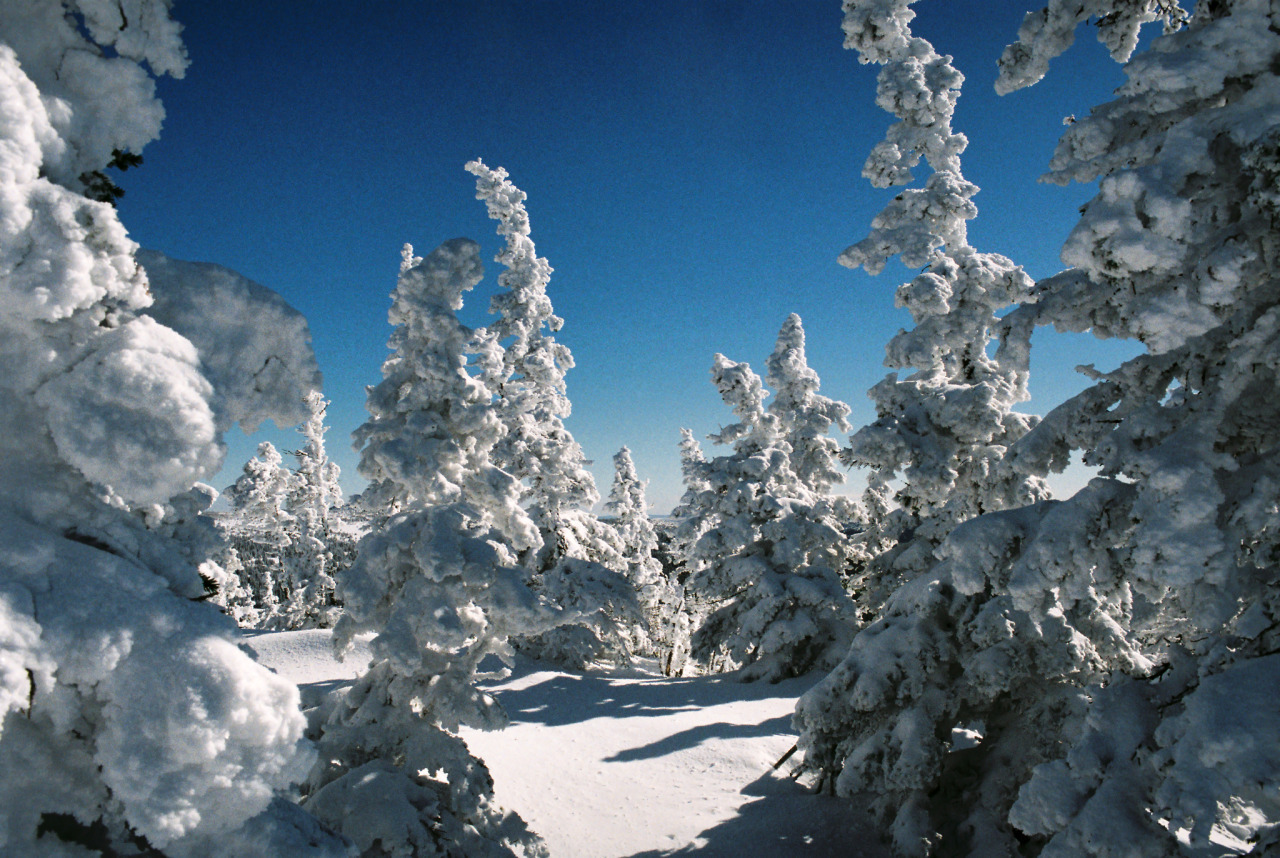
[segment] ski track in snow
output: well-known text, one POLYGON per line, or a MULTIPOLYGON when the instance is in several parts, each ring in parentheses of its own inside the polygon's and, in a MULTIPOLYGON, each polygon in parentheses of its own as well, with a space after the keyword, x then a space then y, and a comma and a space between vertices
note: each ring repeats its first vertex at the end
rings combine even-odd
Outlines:
MULTIPOLYGON (((797 758, 793 757, 774 772, 771 766, 796 743, 790 720, 796 697, 818 680, 819 674, 774 684, 744 684, 725 676, 666 678, 655 675, 651 662, 639 661, 636 668, 570 673, 522 659, 512 677, 483 684, 504 704, 512 723, 496 732, 462 731, 469 746, 491 768, 499 804, 520 814, 545 840, 553 858, 656 858, 667 855, 742 856, 888 856, 847 800, 811 795, 787 776, 797 758)), ((351 680, 368 659, 362 644, 342 663, 332 658, 328 630, 253 634, 247 642, 262 662, 302 687, 305 701, 351 680)))

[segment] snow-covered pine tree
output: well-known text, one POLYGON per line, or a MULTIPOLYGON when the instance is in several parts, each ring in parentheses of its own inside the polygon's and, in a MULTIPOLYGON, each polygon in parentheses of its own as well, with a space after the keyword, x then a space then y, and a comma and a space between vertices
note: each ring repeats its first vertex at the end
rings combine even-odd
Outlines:
POLYGON ((627 565, 613 530, 600 522, 590 510, 600 497, 582 449, 562 422, 571 412, 564 374, 575 365, 570 350, 552 336, 563 327, 546 292, 552 270, 545 258, 537 257, 523 191, 510 182, 505 168, 491 169, 477 159, 465 166, 476 177, 477 199, 483 201, 506 244, 496 258, 505 267, 497 282, 504 289, 492 298, 490 309, 497 317, 473 343, 482 377, 495 399, 504 431, 492 454, 494 463, 522 481, 521 501, 542 535, 539 549, 522 559, 534 572, 538 588, 561 605, 596 619, 588 625, 562 627, 542 637, 521 642, 529 652, 568 666, 579 666, 600 658, 626 660, 624 627, 641 621, 634 593, 618 575, 627 565))
POLYGON ((493 729, 506 723, 501 705, 475 686, 481 661, 491 655, 507 660, 509 636, 542 632, 562 620, 560 613, 534 595, 516 553, 538 546, 538 531, 519 505, 519 483, 489 460, 503 429, 485 384, 468 372, 466 350, 473 334, 456 317, 465 293, 483 277, 478 244, 455 238, 421 259, 406 244, 389 319, 395 327, 381 382, 368 390, 369 419, 354 435, 363 446, 360 469, 377 495, 400 510, 361 541, 356 560, 339 582, 345 610, 335 629, 335 646, 343 653, 358 632, 375 632, 372 663, 351 687, 326 702, 319 740, 321 759, 309 781, 304 807, 354 840, 365 854, 509 854, 515 849, 540 855, 542 845, 513 814, 505 814, 492 804, 492 781, 483 763, 471 755, 456 731, 462 725, 493 729))
MULTIPOLYGON (((193 482, 216 471, 222 455, 216 391, 202 375, 196 348, 175 331, 138 312, 149 303, 148 281, 113 207, 84 197, 84 176, 105 168, 115 150, 137 152, 156 136, 163 113, 149 72, 181 76, 187 61, 167 3, 131 0, 118 3, 38 1, 0 4, 0 228, 0 707, 0 853, 7 855, 89 854, 85 842, 108 854, 231 856, 251 853, 337 855, 346 850, 294 807, 272 798, 305 773, 310 761, 296 687, 255 664, 239 646, 235 626, 204 598, 204 561, 189 535, 208 524, 199 514, 215 496, 193 482)), ((245 419, 280 415, 251 405, 245 419)))
POLYGON ((282 595, 286 589, 284 579, 284 558, 293 541, 294 517, 286 508, 293 478, 283 464, 283 458, 272 443, 260 442, 256 455, 245 463, 241 477, 224 492, 232 505, 232 512, 226 523, 231 550, 235 550, 243 588, 247 591, 257 612, 258 627, 269 628, 275 625, 280 616, 282 595))
POLYGON ((999 333, 999 313, 1024 298, 1032 285, 1029 276, 1003 255, 978 252, 968 244, 966 222, 978 213, 971 199, 979 189, 962 176, 960 158, 968 140, 950 126, 963 76, 927 42, 910 34, 911 0, 844 2, 845 47, 858 50, 860 61, 884 65, 878 77, 877 103, 899 118, 869 155, 862 173, 876 188, 907 185, 922 158, 932 170, 923 187, 902 189, 875 219, 869 235, 840 254, 840 264, 876 275, 895 254, 905 266, 925 270, 896 290, 895 303, 910 310, 916 328, 899 332, 887 346, 885 364, 895 371, 870 390, 878 418, 855 433, 843 455, 845 463, 872 469, 877 487, 898 481, 897 508, 871 524, 861 537, 862 553, 900 543, 863 568, 861 579, 852 582, 866 611, 874 615, 890 591, 929 565, 932 549, 958 522, 988 510, 1017 507, 1048 495, 1043 482, 999 466, 1005 450, 1034 424, 1033 418, 1014 412, 1014 404, 1028 398, 1026 353, 1013 348, 987 352, 999 333))
POLYGON ((605 510, 616 517, 613 526, 618 535, 626 562, 625 576, 638 595, 644 623, 629 630, 631 652, 648 656, 660 656, 664 662, 672 662, 672 641, 675 618, 681 603, 679 591, 663 574, 661 562, 654 556, 659 543, 653 524, 649 516, 644 483, 639 478, 629 450, 625 445, 614 457, 615 475, 605 510))
POLYGON ((1034 324, 1141 339, 1148 352, 1096 378, 1097 384, 1053 411, 1013 447, 1005 461, 1030 474, 1064 467, 1070 450, 1081 450, 1100 476, 1071 498, 978 517, 958 527, 938 549, 941 564, 894 596, 883 620, 858 635, 847 662, 802 700, 796 715, 808 757, 844 795, 868 795, 901 853, 1158 856, 1223 854, 1224 848, 1266 855, 1280 844, 1280 725, 1270 691, 1280 679, 1277 645, 1277 425, 1274 398, 1280 341, 1276 270, 1280 153, 1280 11, 1265 0, 1201 3, 1190 17, 1175 4, 1057 3, 1030 15, 1001 61, 1003 91, 1036 81, 1087 16, 1098 16, 1101 36, 1118 60, 1128 59, 1142 22, 1164 20, 1167 33, 1125 67, 1129 80, 1107 104, 1067 130, 1051 165, 1051 180, 1102 180, 1063 252, 1072 269, 1036 285, 1034 303, 1009 315, 1008 338, 1023 348, 1034 324), (969 736, 964 745, 948 741, 954 730, 969 736))
POLYGON ((691 569, 691 549, 710 522, 710 516, 697 506, 698 500, 710 486, 705 477, 705 455, 692 430, 682 427, 679 447, 682 479, 685 489, 678 503, 672 510, 663 560, 664 571, 670 586, 680 594, 679 607, 673 617, 671 632, 671 653, 663 670, 669 675, 683 675, 686 669, 695 669, 697 665, 689 660, 692 653, 692 633, 701 623, 707 612, 706 606, 685 586, 691 569))
POLYGON ((791 469, 805 486, 818 495, 828 495, 833 487, 844 481, 844 475, 839 469, 839 444, 829 434, 833 426, 847 432, 851 427, 847 420, 850 409, 845 403, 819 395, 820 381, 817 373, 808 366, 805 350, 805 335, 801 318, 793 313, 784 321, 773 352, 767 360, 766 382, 774 392, 768 408, 779 419, 781 437, 791 448, 791 469))
POLYGON ((854 610, 838 574, 844 560, 844 536, 827 503, 805 485, 791 468, 791 449, 782 436, 781 419, 764 408, 766 393, 759 377, 747 366, 716 354, 711 375, 723 399, 740 420, 710 437, 717 443, 733 446, 733 453, 702 462, 688 461, 698 471, 697 482, 706 486, 690 501, 700 520, 682 523, 702 532, 689 549, 687 591, 712 608, 692 638, 696 655, 713 669, 742 667, 740 678, 776 680, 833 664, 848 646, 854 610))
POLYGON ((342 505, 343 497, 339 482, 340 470, 337 464, 328 459, 324 444, 326 401, 320 390, 310 390, 305 399, 309 417, 298 427, 305 443, 293 453, 297 465, 291 476, 286 506, 295 523, 291 546, 285 557, 285 572, 288 583, 288 600, 282 607, 283 627, 293 629, 332 626, 338 609, 334 598, 335 574, 348 558, 350 541, 335 532, 332 510, 342 505))
POLYGON ((540 571, 550 568, 562 555, 597 561, 611 560, 607 532, 589 515, 582 515, 601 499, 581 448, 562 422, 571 412, 564 376, 575 365, 570 350, 552 336, 563 327, 563 320, 555 314, 546 290, 552 270, 545 258, 537 257, 525 204, 526 194, 509 181, 505 168, 491 169, 476 159, 465 166, 477 179, 477 199, 482 200, 506 243, 496 259, 505 267, 497 282, 504 290, 493 297, 490 310, 498 316, 487 328, 493 342, 501 346, 490 353, 500 359, 479 360, 486 383, 495 396, 505 433, 494 450, 494 462, 524 482, 522 499, 544 538, 543 557, 536 563, 540 571))

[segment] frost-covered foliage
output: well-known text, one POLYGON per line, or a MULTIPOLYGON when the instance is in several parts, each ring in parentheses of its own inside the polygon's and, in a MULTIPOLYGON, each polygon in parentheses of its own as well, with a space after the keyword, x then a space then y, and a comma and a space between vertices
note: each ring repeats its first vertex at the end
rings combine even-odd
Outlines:
MULTIPOLYGON (((494 449, 494 462, 523 481, 522 499, 543 535, 545 556, 537 564, 545 569, 576 546, 557 543, 566 519, 575 511, 588 510, 600 498, 581 448, 562 423, 572 410, 565 387, 565 373, 575 365, 570 350, 552 336, 563 327, 563 320, 555 314, 546 290, 552 270, 545 258, 537 257, 525 204, 526 194, 511 183, 504 168, 491 169, 478 160, 467 163, 467 170, 477 177, 477 199, 482 200, 506 243, 496 260, 505 267, 497 282, 505 290, 493 297, 490 310, 499 317, 488 326, 479 361, 485 383, 496 399, 505 434, 494 449)), ((601 550, 592 545, 580 545, 583 551, 601 550)), ((582 559, 600 559, 571 553, 582 559)))
POLYGON ((999 465, 1005 452, 1035 421, 1011 409, 1026 397, 1027 357, 1025 350, 999 348, 993 357, 987 353, 998 332, 998 313, 1026 297, 1032 280, 1005 256, 978 252, 968 244, 966 222, 978 213, 971 199, 979 189, 962 176, 960 156, 968 140, 950 127, 963 76, 926 41, 910 34, 911 0, 845 1, 845 47, 858 50, 861 62, 881 64, 876 103, 899 118, 867 159, 862 174, 877 187, 908 185, 922 158, 931 170, 922 187, 902 189, 873 221, 870 235, 842 252, 840 263, 877 274, 892 255, 923 272, 896 289, 895 304, 910 311, 916 327, 898 333, 887 346, 885 364, 895 370, 869 392, 878 411, 876 421, 856 432, 843 456, 846 463, 871 468, 878 488, 898 479, 897 509, 872 522, 861 539, 873 557, 901 540, 904 545, 865 568, 856 586, 872 611, 898 583, 924 570, 932 547, 959 522, 982 512, 1019 506, 1047 496, 1043 483, 999 465))
POLYGON ((156 135, 162 113, 149 72, 181 74, 186 62, 168 3, 151 0, 0 3, 0 395, 0 825, 0 853, 7 855, 135 854, 152 848, 172 856, 240 855, 248 830, 267 853, 342 854, 342 845, 312 824, 312 848, 300 848, 299 833, 307 824, 272 798, 306 773, 312 754, 305 744, 296 688, 254 663, 237 645, 234 625, 203 599, 214 569, 205 560, 214 533, 200 513, 215 495, 194 481, 217 470, 222 453, 212 388, 190 340, 139 312, 149 303, 148 281, 113 207, 86 199, 81 176, 105 167, 115 149, 137 151, 156 135))
POLYGON ((298 424, 310 419, 308 394, 320 388, 321 380, 306 319, 275 292, 227 268, 213 264, 174 260, 154 250, 140 250, 136 256, 146 271, 154 302, 143 312, 189 339, 198 349, 202 373, 214 386, 213 410, 221 432, 238 422, 244 431, 253 432, 268 417, 281 427, 298 424))
MULTIPOLYGON (((902 854, 1219 855, 1229 848, 1267 855, 1280 845, 1280 723, 1271 691, 1280 680, 1277 652, 1277 444, 1280 438, 1275 399, 1280 338, 1277 279, 1280 155, 1280 10, 1266 0, 1199 3, 1183 29, 1165 34, 1124 68, 1129 80, 1112 100, 1069 128, 1053 157, 1050 180, 1101 180, 1062 253, 1071 269, 1036 285, 1030 303, 1007 317, 1007 343, 1022 350, 1035 324, 1140 339, 1148 352, 1105 374, 1088 369, 1096 384, 1052 411, 1012 447, 1004 463, 1030 475, 1063 468, 1071 450, 1081 450, 1100 476, 1071 498, 978 516, 956 528, 935 552, 938 564, 893 595, 882 620, 859 634, 846 661, 802 700, 796 714, 809 766, 825 774, 839 793, 866 798, 902 854)), ((1186 15, 1170 3, 1055 3, 1031 17, 1002 61, 1001 89, 1033 83, 1067 43, 1080 14, 1102 14, 1116 56, 1128 56, 1138 23, 1163 17, 1170 32, 1186 15)))
POLYGON ((661 563, 654 554, 658 548, 658 539, 649 515, 644 483, 640 480, 628 448, 624 447, 614 456, 615 476, 605 509, 615 517, 613 524, 623 549, 626 565, 624 575, 637 595, 644 623, 630 630, 632 653, 658 657, 665 663, 673 663, 673 639, 682 600, 679 587, 664 576, 661 563))
POLYGON ((294 452, 295 470, 287 469, 279 452, 268 441, 260 445, 258 455, 245 464, 243 475, 226 491, 234 511, 221 523, 230 545, 225 565, 236 567, 236 581, 228 584, 216 599, 245 625, 269 629, 323 628, 332 626, 337 616, 334 575, 351 564, 355 540, 338 521, 334 510, 343 503, 338 466, 329 460, 324 445, 326 401, 320 392, 312 390, 302 399, 310 416, 298 426, 304 444, 294 452))
POLYGON ((497 282, 504 289, 492 298, 490 309, 498 318, 474 337, 472 344, 484 383, 495 400, 503 434, 491 452, 494 463, 522 481, 521 502, 540 531, 540 547, 521 559, 534 570, 536 585, 579 600, 561 605, 602 621, 598 628, 563 628, 521 643, 522 650, 569 667, 616 655, 625 660, 626 650, 617 651, 619 627, 635 622, 634 611, 616 614, 619 583, 608 572, 621 572, 627 565, 615 533, 589 510, 600 498, 582 449, 562 422, 571 412, 564 376, 575 365, 570 350, 552 336, 563 327, 546 292, 552 270, 546 259, 536 255, 524 193, 509 180, 505 168, 491 169, 478 159, 465 166, 476 177, 477 199, 483 201, 506 244, 495 259, 505 267, 497 282), (561 563, 567 558, 599 565, 581 581, 553 580, 581 574, 582 563, 573 564, 578 573, 561 563))
POLYGON ((373 632, 371 665, 350 689, 337 692, 323 707, 319 741, 322 758, 311 777, 304 807, 354 840, 365 855, 480 855, 542 852, 540 843, 514 815, 505 815, 492 804, 492 778, 457 734, 460 725, 494 729, 506 722, 501 706, 475 686, 481 663, 488 655, 507 660, 509 636, 542 632, 564 619, 532 591, 517 553, 538 546, 538 530, 520 506, 519 483, 489 460, 502 428, 485 386, 468 372, 465 350, 473 335, 456 317, 463 295, 483 276, 476 243, 455 238, 421 259, 406 245, 389 319, 395 327, 381 383, 368 391, 370 418, 355 434, 363 444, 361 471, 377 494, 401 509, 361 541, 356 561, 339 582, 345 611, 335 630, 335 644, 342 653, 359 632, 373 632))
POLYGON ((741 678, 775 680, 833 664, 848 646, 853 610, 838 573, 844 562, 844 536, 827 497, 812 490, 792 469, 792 449, 784 437, 784 420, 765 407, 766 390, 751 368, 716 354, 711 375, 723 399, 740 420, 710 437, 718 444, 732 445, 732 453, 699 462, 691 453, 684 463, 695 475, 689 482, 693 515, 680 520, 682 538, 688 547, 686 593, 710 609, 693 638, 695 654, 713 669, 743 668, 741 678))

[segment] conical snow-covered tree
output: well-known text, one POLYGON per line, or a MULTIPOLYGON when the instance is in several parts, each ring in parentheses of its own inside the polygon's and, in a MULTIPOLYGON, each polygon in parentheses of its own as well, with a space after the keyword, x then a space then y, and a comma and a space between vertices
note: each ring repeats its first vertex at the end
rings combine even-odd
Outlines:
POLYGON ((829 434, 832 426, 847 432, 851 428, 847 420, 850 409, 846 404, 819 394, 820 380, 817 373, 808 366, 805 350, 805 335, 800 317, 791 313, 781 328, 774 351, 768 359, 766 381, 774 391, 768 410, 779 418, 781 437, 791 448, 790 460, 793 472, 806 487, 819 495, 829 494, 832 488, 844 481, 844 475, 839 469, 839 444, 829 434))
POLYGON ((395 327, 381 383, 368 391, 370 418, 354 435, 363 446, 360 469, 377 494, 401 510, 360 542, 357 559, 339 583, 345 611, 335 630, 335 646, 343 653, 358 632, 373 631, 373 662, 353 686, 328 700, 319 739, 322 758, 310 780, 306 808, 354 840, 365 854, 509 854, 513 848, 540 854, 541 844, 517 819, 492 805, 492 778, 456 733, 461 725, 493 729, 506 723, 500 704, 476 687, 480 662, 490 655, 509 658, 508 636, 543 632, 561 620, 560 613, 535 596, 516 552, 538 546, 538 531, 519 505, 519 484, 488 458, 503 429, 485 385, 469 373, 465 351, 473 335, 456 317, 465 293, 482 278, 477 244, 455 238, 421 259, 406 245, 389 319, 395 327))
POLYGON ((292 486, 291 474, 283 464, 283 457, 272 443, 260 442, 256 455, 245 463, 242 475, 226 491, 235 515, 262 531, 262 539, 273 545, 285 545, 288 541, 283 525, 294 518, 286 509, 292 486))
POLYGON ((86 198, 84 177, 105 168, 115 150, 138 152, 156 136, 163 113, 150 73, 181 75, 187 60, 168 3, 132 0, 116 3, 34 0, 0 4, 0 310, 0 854, 30 856, 101 853, 230 856, 250 853, 336 855, 334 839, 288 815, 289 805, 272 800, 310 766, 297 688, 256 664, 240 647, 234 625, 204 598, 207 561, 189 540, 214 494, 194 482, 217 471, 222 457, 217 392, 202 373, 197 349, 179 333, 139 313, 150 301, 147 276, 112 206, 86 198))
POLYGON ((331 510, 343 505, 343 493, 339 483, 340 467, 330 460, 325 449, 324 436, 328 430, 325 420, 328 404, 320 390, 311 390, 305 398, 309 417, 298 427, 305 443, 293 453, 297 464, 294 473, 296 479, 288 500, 289 509, 301 520, 313 519, 318 530, 328 518, 331 510))
POLYGON ((564 323, 554 312, 546 290, 552 270, 546 259, 537 256, 525 203, 526 194, 510 182, 504 168, 491 169, 476 159, 465 166, 476 177, 477 199, 482 200, 506 243, 496 259, 505 269, 497 281, 504 290, 493 297, 490 310, 498 316, 473 342, 483 380, 494 397, 504 433, 492 451, 493 462, 522 482, 521 502, 540 531, 540 547, 522 558, 534 573, 537 586, 546 597, 593 620, 586 625, 568 626, 520 643, 529 653, 572 667, 598 659, 627 660, 625 627, 642 621, 634 591, 618 575, 627 565, 615 533, 589 510, 600 498, 582 449, 562 423, 571 411, 564 378, 574 364, 570 350, 552 336, 564 323))
POLYGON ((257 454, 245 464, 242 475, 225 492, 233 507, 228 527, 236 556, 234 562, 228 556, 228 563, 238 568, 240 583, 251 599, 258 627, 271 628, 280 615, 286 549, 291 545, 294 516, 286 509, 293 475, 283 466, 283 458, 273 444, 264 441, 258 447, 257 454))
POLYGON ((292 474, 287 506, 295 521, 292 543, 286 557, 289 596, 283 610, 285 628, 329 627, 333 624, 337 609, 334 598, 335 550, 345 554, 341 549, 350 544, 334 533, 332 510, 343 504, 343 495, 339 484, 340 468, 329 459, 324 446, 326 400, 319 390, 311 390, 305 397, 309 417, 298 427, 305 443, 293 453, 297 465, 292 474))
POLYGON ((705 455, 692 430, 682 427, 679 447, 682 479, 685 489, 678 503, 672 510, 664 567, 670 586, 680 594, 679 607, 673 617, 671 631, 671 653, 663 670, 669 675, 682 675, 688 669, 696 669, 696 663, 689 661, 692 654, 692 632, 699 625, 709 610, 696 594, 685 587, 690 571, 691 549, 711 521, 697 505, 703 492, 711 488, 705 477, 705 455))
POLYGON ((505 168, 490 169, 478 159, 465 166, 477 179, 477 199, 482 200, 506 243, 496 260, 505 267, 497 282, 505 290, 493 297, 490 310, 498 316, 487 328, 493 347, 479 360, 485 382, 496 399, 505 434, 493 450, 494 462, 524 482, 522 500, 543 536, 543 555, 536 564, 540 572, 550 568, 562 556, 603 562, 616 561, 605 529, 587 511, 601 498, 581 448, 562 422, 571 412, 564 376, 575 365, 570 350, 552 336, 563 327, 563 320, 555 315, 547 290, 552 270, 546 259, 537 256, 525 203, 526 194, 509 181, 505 168))
MULTIPOLYGON (((1055 3, 1028 18, 1002 60, 1002 91, 1037 81, 1087 16, 1098 16, 1101 37, 1121 61, 1134 49, 1140 24, 1163 19, 1167 33, 1124 68, 1129 79, 1112 100, 1069 128, 1054 155, 1051 180, 1101 180, 1062 254, 1072 268, 1037 285, 1033 302, 1007 319, 1009 342, 1024 345, 1034 324, 1140 339, 1148 349, 1058 408, 1013 446, 1005 462, 1031 475, 1065 467, 1070 450, 1081 450, 1100 476, 1071 498, 980 516, 957 527, 936 552, 940 564, 893 596, 883 620, 859 634, 845 663, 801 701, 796 716, 808 757, 845 795, 867 795, 901 853, 1166 856, 1222 854, 1224 847, 1266 855, 1280 844, 1280 726, 1270 691, 1280 680, 1277 652, 1277 435, 1273 391, 1280 362, 1276 278, 1280 120, 1280 10, 1265 0, 1199 3, 1190 17, 1175 4, 1055 3)), ((906 30, 900 13, 877 33, 906 30)))
POLYGON ((689 547, 686 591, 717 606, 702 622, 693 639, 695 654, 714 668, 742 667, 741 678, 775 680, 832 664, 847 649, 854 607, 846 595, 838 572, 843 564, 843 533, 823 499, 807 488, 791 467, 791 448, 783 438, 780 418, 763 407, 766 394, 760 379, 746 364, 734 363, 717 353, 711 375, 724 400, 740 420, 710 437, 719 444, 732 445, 733 453, 689 464, 698 471, 697 483, 705 486, 690 502, 699 515, 682 521, 681 528, 700 534, 689 547))
POLYGON ((639 478, 629 450, 625 445, 614 457, 615 476, 605 509, 616 517, 613 526, 618 534, 626 564, 624 575, 638 594, 644 623, 630 631, 632 652, 648 656, 670 654, 673 622, 681 601, 677 589, 671 585, 663 574, 661 562, 655 557, 658 541, 648 510, 644 483, 639 478))

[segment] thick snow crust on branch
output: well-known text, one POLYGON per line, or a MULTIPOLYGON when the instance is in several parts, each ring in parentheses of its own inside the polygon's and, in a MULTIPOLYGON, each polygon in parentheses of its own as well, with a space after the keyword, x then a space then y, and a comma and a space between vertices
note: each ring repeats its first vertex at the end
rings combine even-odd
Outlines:
POLYGON ((284 428, 310 419, 306 396, 321 387, 321 378, 306 319, 274 292, 220 265, 174 260, 156 251, 140 250, 136 257, 145 269, 154 301, 144 313, 184 336, 197 347, 202 374, 214 387, 213 405, 220 434, 237 421, 246 432, 254 432, 266 418, 284 428))
MULTIPOLYGON (((222 453, 212 391, 192 342, 140 312, 150 301, 148 282, 113 208, 83 197, 81 175, 104 167, 115 149, 138 150, 156 134, 162 112, 143 61, 156 73, 180 74, 186 61, 166 2, 89 2, 0 4, 0 331, 0 676, 0 853, 29 856, 88 854, 74 842, 90 837, 112 853, 152 847, 172 856, 242 855, 247 830, 266 852, 295 848, 307 824, 272 801, 311 765, 296 689, 259 666, 237 646, 233 624, 202 602, 215 536, 202 512, 216 495, 194 481, 217 470, 222 453)), ((309 822, 313 855, 340 854, 341 844, 309 822)))
POLYGON ((953 528, 885 607, 883 619, 859 633, 845 662, 801 701, 796 714, 808 763, 840 794, 865 797, 901 854, 1218 855, 1226 848, 1266 855, 1280 844, 1280 717, 1259 695, 1280 681, 1277 658, 1277 426, 1273 392, 1280 363, 1276 280, 1280 119, 1280 10, 1266 0, 1198 4, 1189 20, 1173 3, 1056 3, 1030 17, 1002 63, 1002 90, 1035 81, 1085 14, 1100 15, 1114 56, 1127 57, 1140 22, 1163 19, 1167 32, 1129 62, 1117 97, 1068 129, 1051 163, 1050 180, 1101 180, 1062 253, 1072 268, 1037 285, 1003 323, 1006 349, 1026 341, 1035 325, 1140 339, 1148 352, 1105 374, 1085 368, 1096 384, 1054 410, 1011 445, 1003 466, 1033 476, 1062 468, 1077 449, 1100 476, 1073 497, 982 514, 953 528))

